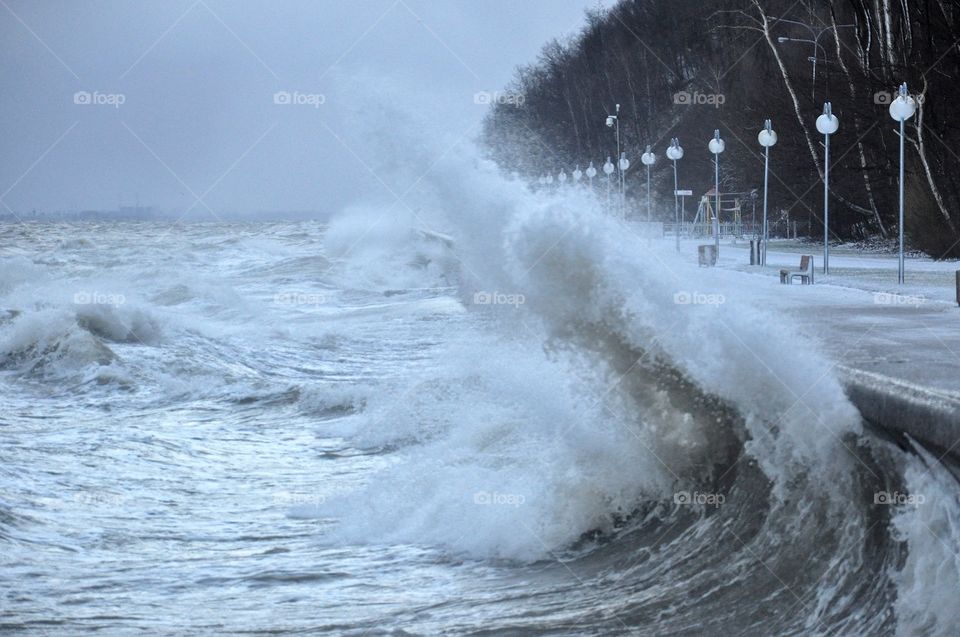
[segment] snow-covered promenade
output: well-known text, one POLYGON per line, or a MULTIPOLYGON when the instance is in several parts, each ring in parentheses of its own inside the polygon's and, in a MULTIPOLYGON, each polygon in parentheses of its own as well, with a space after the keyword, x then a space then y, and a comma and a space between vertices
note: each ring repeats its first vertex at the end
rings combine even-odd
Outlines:
MULTIPOLYGON (((845 384, 850 397, 868 420, 880 426, 907 433, 960 457, 960 309, 956 304, 955 279, 960 262, 937 262, 924 258, 907 259, 905 285, 898 287, 896 255, 862 253, 848 247, 831 247, 831 275, 822 275, 822 246, 791 241, 771 242, 766 269, 749 265, 749 242, 723 243, 718 267, 737 282, 749 302, 761 305, 787 317, 801 331, 811 336, 834 361, 834 372, 845 384), (814 255, 816 274, 814 286, 779 284, 780 268, 797 268, 802 254, 814 255)), ((695 256, 697 241, 684 242, 683 253, 695 256)))

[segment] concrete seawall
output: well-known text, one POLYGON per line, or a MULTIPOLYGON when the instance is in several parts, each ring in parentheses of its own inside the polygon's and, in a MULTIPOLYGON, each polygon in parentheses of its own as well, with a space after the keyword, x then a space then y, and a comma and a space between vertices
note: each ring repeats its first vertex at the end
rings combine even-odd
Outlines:
POLYGON ((942 390, 934 390, 879 374, 842 366, 838 366, 840 380, 844 384, 847 395, 866 420, 875 425, 896 434, 905 433, 931 447, 960 461, 960 395, 942 390))

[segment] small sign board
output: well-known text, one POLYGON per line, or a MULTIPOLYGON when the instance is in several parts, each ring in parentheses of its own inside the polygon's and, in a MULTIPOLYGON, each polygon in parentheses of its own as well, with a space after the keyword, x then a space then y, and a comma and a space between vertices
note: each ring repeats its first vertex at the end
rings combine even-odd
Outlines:
POLYGON ((676 196, 692 196, 693 194, 692 190, 676 190, 675 193, 676 196))

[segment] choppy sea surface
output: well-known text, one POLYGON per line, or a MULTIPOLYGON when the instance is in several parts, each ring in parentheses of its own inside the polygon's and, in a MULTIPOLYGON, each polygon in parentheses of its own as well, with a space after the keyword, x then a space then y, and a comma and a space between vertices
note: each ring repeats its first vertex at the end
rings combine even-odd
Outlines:
POLYGON ((723 273, 695 273, 630 234, 630 228, 582 205, 532 198, 508 191, 464 227, 444 227, 453 237, 418 230, 414 221, 360 214, 322 223, 139 223, 7 224, 0 233, 0 633, 24 634, 663 635, 954 635, 958 629, 960 510, 957 481, 938 453, 879 436, 861 423, 814 344, 783 348, 790 331, 731 290, 722 305, 696 302, 698 290, 723 291, 723 273))

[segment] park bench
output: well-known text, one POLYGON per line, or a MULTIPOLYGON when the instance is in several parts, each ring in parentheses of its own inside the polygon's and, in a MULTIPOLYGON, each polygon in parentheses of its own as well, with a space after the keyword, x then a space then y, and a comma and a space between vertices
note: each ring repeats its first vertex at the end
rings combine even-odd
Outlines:
POLYGON ((780 280, 781 284, 792 284, 794 278, 800 277, 801 284, 813 284, 814 280, 814 270, 813 257, 809 255, 802 255, 801 257, 799 269, 794 270, 788 269, 780 269, 780 280))

